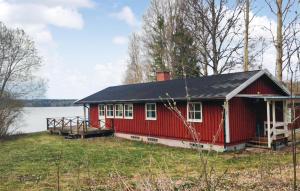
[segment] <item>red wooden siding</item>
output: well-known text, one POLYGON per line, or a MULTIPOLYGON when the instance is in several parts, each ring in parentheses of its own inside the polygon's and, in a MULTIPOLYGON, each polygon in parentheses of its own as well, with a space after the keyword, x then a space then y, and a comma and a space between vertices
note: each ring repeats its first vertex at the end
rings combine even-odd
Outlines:
MULTIPOLYGON (((140 103, 138 104, 134 104, 134 119, 114 119, 115 132, 147 136, 168 138, 172 139, 187 140, 193 140, 183 123, 175 114, 170 112, 162 103, 157 103, 157 120, 145 120, 145 103, 140 103)), ((202 115, 203 121, 198 123, 193 123, 201 142, 212 142, 213 138, 216 134, 218 130, 220 122, 222 118, 222 102, 202 102, 202 115)), ((215 143, 218 144, 223 144, 224 142, 223 126, 220 126, 221 130, 215 143)), ((177 106, 185 118, 187 111, 185 103, 177 103, 177 106)), ((111 119, 107 119, 108 122, 111 119)))
POLYGON ((233 143, 238 143, 252 138, 255 136, 256 128, 256 116, 255 109, 254 111, 252 106, 251 108, 251 103, 244 98, 238 98, 238 97, 231 99, 229 102, 229 115, 230 137, 230 142, 233 143))
MULTIPOLYGON (((233 143, 239 143, 244 142, 256 136, 257 126, 258 121, 266 121, 266 102, 261 100, 261 102, 257 103, 258 100, 250 99, 246 98, 234 97, 229 102, 229 112, 230 142, 233 143)), ((266 76, 262 76, 262 77, 255 81, 242 91, 238 94, 265 94, 286 95, 283 91, 266 76)), ((282 121, 283 119, 282 103, 277 101, 276 106, 276 121, 282 121)), ((271 121, 272 119, 272 108, 270 107, 271 121)))
MULTIPOLYGON (((258 100, 246 98, 236 97, 229 101, 229 110, 230 142, 233 143, 239 143, 247 141, 256 136, 257 127, 257 123, 260 123, 262 129, 263 127, 263 122, 267 120, 267 115, 266 102, 261 100, 258 103, 258 100)), ((283 106, 282 102, 276 102, 276 121, 283 121, 283 106)), ((272 106, 270 106, 270 118, 272 122, 272 106)))
POLYGON ((98 109, 98 105, 96 104, 91 104, 90 107, 89 118, 90 122, 90 126, 94 127, 99 128, 99 118, 98 109))
POLYGON ((242 91, 241 90, 240 94, 272 94, 281 95, 285 95, 285 93, 271 80, 266 76, 263 76, 251 84, 246 88, 242 91))
MULTIPOLYGON (((158 137, 182 140, 192 140, 192 137, 187 129, 179 118, 161 103, 157 103, 157 120, 145 120, 145 103, 133 103, 133 119, 112 119, 106 118, 106 122, 108 127, 114 126, 115 132, 120 133, 158 137)), ((266 120, 266 103, 260 99, 260 101, 253 99, 238 97, 234 97, 229 102, 229 118, 230 140, 230 144, 236 144, 244 142, 256 136, 258 122, 262 122, 266 120)), ((201 142, 206 143, 211 143, 216 135, 217 135, 215 144, 222 145, 224 144, 224 126, 219 123, 222 121, 223 101, 202 101, 202 122, 193 123, 201 142), (217 134, 220 127, 219 135, 217 134)), ((267 94, 286 95, 283 91, 266 76, 263 76, 243 90, 240 94, 267 94)), ((98 105, 92 104, 90 107, 90 121, 92 126, 99 127, 98 118, 98 105)), ((282 103, 278 102, 276 106, 276 114, 277 121, 282 121, 282 103)), ((177 107, 185 118, 187 114, 186 103, 182 102, 177 104, 177 107)))

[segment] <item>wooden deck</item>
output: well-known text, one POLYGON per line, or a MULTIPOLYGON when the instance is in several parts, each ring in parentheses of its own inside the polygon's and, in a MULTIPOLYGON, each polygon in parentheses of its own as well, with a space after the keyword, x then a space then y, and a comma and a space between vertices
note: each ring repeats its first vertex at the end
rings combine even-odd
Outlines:
MULTIPOLYGON (((95 128, 91 127, 88 120, 83 120, 82 118, 78 117, 73 117, 69 118, 63 117, 61 118, 47 118, 47 131, 51 133, 52 134, 56 134, 65 136, 67 138, 83 138, 97 136, 105 136, 112 135, 114 131, 113 132, 113 127, 103 126, 105 127, 95 128)), ((99 119, 99 123, 101 122, 99 119)))

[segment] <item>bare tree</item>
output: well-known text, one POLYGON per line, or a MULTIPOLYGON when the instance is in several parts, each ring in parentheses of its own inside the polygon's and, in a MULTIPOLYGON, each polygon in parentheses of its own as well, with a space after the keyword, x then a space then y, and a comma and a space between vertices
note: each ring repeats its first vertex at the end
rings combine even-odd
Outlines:
POLYGON ((143 68, 141 56, 141 50, 140 38, 138 34, 134 33, 133 33, 130 39, 129 43, 128 52, 129 56, 126 73, 125 74, 124 84, 127 84, 140 83, 144 81, 143 78, 143 68))
POLYGON ((167 46, 168 43, 167 40, 170 35, 166 33, 171 31, 169 26, 166 25, 170 22, 166 22, 170 17, 169 15, 171 11, 169 5, 170 5, 167 0, 159 1, 161 0, 152 0, 149 7, 144 15, 143 20, 143 35, 142 33, 143 47, 145 48, 148 59, 150 61, 149 66, 152 70, 148 80, 152 81, 154 77, 157 70, 166 70, 170 69, 170 65, 171 61, 169 52, 167 46))
POLYGON ((10 29, 6 27, 3 23, 0 23, 0 104, 0 137, 7 135, 10 131, 10 127, 14 124, 17 118, 20 114, 22 105, 20 103, 17 99, 33 93, 39 91, 43 85, 42 81, 37 81, 37 77, 32 74, 40 67, 41 61, 37 54, 37 50, 35 49, 34 42, 27 36, 23 30, 19 29, 10 29))
POLYGON ((244 38, 244 71, 248 71, 249 69, 249 58, 248 53, 249 55, 249 48, 248 50, 249 44, 249 18, 250 4, 250 0, 244 0, 246 1, 245 5, 244 16, 245 25, 244 38))
POLYGON ((194 49, 194 39, 190 31, 186 28, 183 8, 186 4, 186 1, 180 0, 152 0, 148 9, 143 18, 143 39, 144 49, 147 50, 146 54, 149 59, 149 63, 152 68, 152 73, 158 70, 162 71, 166 70, 171 72, 171 78, 182 78, 182 69, 178 63, 184 60, 187 68, 191 68, 187 72, 188 76, 199 76, 199 70, 197 58, 197 53, 194 49))
MULTIPOLYGON (((279 0, 273 1, 265 0, 269 8, 273 14, 277 16, 277 23, 276 38, 271 28, 268 28, 272 36, 272 41, 276 49, 276 76, 281 82, 283 79, 282 77, 283 71, 287 66, 288 59, 294 55, 299 47, 295 47, 290 43, 294 44, 290 40, 294 34, 294 30, 292 29, 297 23, 299 18, 299 14, 297 10, 299 7, 299 2, 295 0, 289 0, 285 1, 279 0)), ((300 33, 300 29, 299 26, 296 32, 296 36, 300 33)))
POLYGON ((198 60, 200 68, 200 73, 205 76, 209 75, 208 74, 208 67, 209 61, 206 49, 208 47, 209 39, 209 34, 206 29, 203 23, 204 23, 204 17, 202 17, 199 13, 198 15, 198 10, 202 9, 202 12, 206 12, 207 13, 208 8, 203 6, 203 1, 193 0, 189 0, 184 8, 185 16, 185 24, 192 34, 193 35, 197 50, 198 54, 198 60))
POLYGON ((213 73, 217 74, 232 70, 236 65, 241 63, 239 59, 240 50, 243 46, 243 41, 242 34, 240 33, 242 25, 240 16, 243 11, 243 3, 239 1, 235 3, 230 3, 225 0, 216 1, 214 0, 189 0, 190 11, 186 14, 193 14, 187 17, 190 18, 194 18, 189 23, 193 25, 192 29, 196 30, 200 29, 199 32, 194 31, 198 39, 200 54, 203 60, 204 68, 207 66, 212 69, 213 73))

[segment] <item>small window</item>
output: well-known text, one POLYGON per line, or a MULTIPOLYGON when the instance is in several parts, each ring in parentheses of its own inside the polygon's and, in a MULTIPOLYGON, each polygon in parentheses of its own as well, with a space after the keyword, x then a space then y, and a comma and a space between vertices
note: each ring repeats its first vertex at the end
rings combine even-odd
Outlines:
POLYGON ((145 105, 146 115, 146 120, 156 120, 156 104, 154 103, 148 103, 145 105))
POLYGON ((123 118, 123 105, 121 104, 116 104, 115 107, 115 118, 123 118))
POLYGON ((106 105, 106 114, 107 118, 113 118, 114 116, 114 109, 112 104, 108 104, 110 105, 106 105))
POLYGON ((188 121, 193 122, 202 122, 202 104, 200 103, 188 103, 187 112, 187 117, 188 121))
POLYGON ((133 104, 124 104, 124 118, 129 119, 133 119, 133 104))
POLYGON ((101 104, 99 106, 99 116, 101 117, 105 116, 105 105, 101 104))

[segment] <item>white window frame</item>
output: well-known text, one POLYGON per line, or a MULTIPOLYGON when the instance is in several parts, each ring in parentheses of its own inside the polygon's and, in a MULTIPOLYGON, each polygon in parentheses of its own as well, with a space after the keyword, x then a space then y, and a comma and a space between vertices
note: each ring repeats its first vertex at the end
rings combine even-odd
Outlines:
POLYGON ((133 119, 134 112, 133 105, 134 104, 124 104, 124 117, 126 119, 133 119), (125 106, 131 106, 132 110, 127 110, 127 111, 131 111, 132 112, 132 116, 126 116, 126 109, 125 110, 126 107, 125 106))
POLYGON ((98 107, 98 111, 99 117, 105 117, 106 113, 105 106, 104 104, 99 104, 98 107), (100 107, 100 106, 104 106, 103 107, 104 110, 101 110, 100 107), (101 111, 103 111, 104 113, 104 115, 101 115, 101 111))
POLYGON ((202 122, 203 118, 203 113, 202 102, 188 102, 187 105, 187 121, 190 122, 202 122), (201 119, 190 119, 189 112, 189 105, 191 104, 200 104, 201 119))
POLYGON ((157 107, 156 103, 146 103, 145 106, 145 116, 146 120, 157 120, 157 107), (147 117, 147 105, 151 105, 154 104, 155 106, 155 111, 154 109, 155 113, 155 117, 154 118, 152 117, 147 117))
POLYGON ((114 109, 114 105, 112 104, 107 104, 106 107, 106 118, 114 118, 114 109), (111 111, 113 111, 112 114, 113 112, 113 115, 112 116, 108 115, 108 112, 111 111), (112 106, 112 110, 109 110, 108 107, 108 106, 112 106))
POLYGON ((114 107, 114 111, 115 113, 114 114, 115 118, 123 118, 124 114, 123 115, 124 109, 123 108, 123 104, 115 104, 114 107), (121 116, 117 116, 117 112, 120 110, 117 110, 117 106, 121 106, 122 110, 122 115, 121 116))

